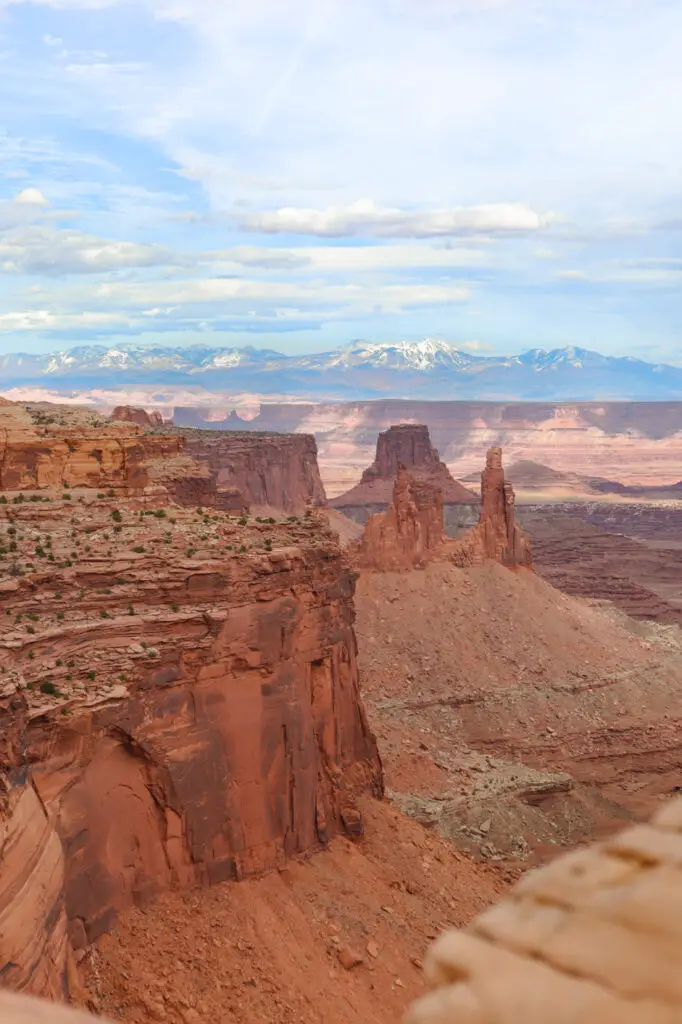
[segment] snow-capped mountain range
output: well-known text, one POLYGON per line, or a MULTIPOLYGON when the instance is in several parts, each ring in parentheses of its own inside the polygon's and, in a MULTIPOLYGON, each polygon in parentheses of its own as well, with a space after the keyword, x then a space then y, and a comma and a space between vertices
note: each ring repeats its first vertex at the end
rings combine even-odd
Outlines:
POLYGON ((198 385, 212 390, 241 391, 346 400, 380 398, 546 400, 552 399, 601 400, 610 399, 649 400, 682 399, 682 367, 649 363, 629 357, 612 357, 572 346, 553 350, 533 349, 514 356, 479 356, 463 350, 449 342, 429 338, 418 342, 355 342, 332 351, 302 356, 287 356, 269 349, 193 346, 178 348, 126 344, 115 347, 92 345, 44 354, 0 354, 0 393, 13 387, 40 386, 60 391, 87 388, 124 388, 136 385, 198 385))

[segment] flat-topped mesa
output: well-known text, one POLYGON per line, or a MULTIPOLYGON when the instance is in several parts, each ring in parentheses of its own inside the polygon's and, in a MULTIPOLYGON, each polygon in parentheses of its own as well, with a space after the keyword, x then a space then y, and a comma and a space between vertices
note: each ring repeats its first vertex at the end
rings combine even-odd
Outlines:
POLYGON ((228 488, 241 493, 254 511, 283 510, 292 514, 302 514, 310 503, 319 506, 327 505, 327 501, 318 466, 316 441, 312 435, 198 430, 188 428, 181 431, 187 453, 200 463, 207 466, 215 478, 219 489, 228 488))
POLYGON ((443 496, 439 488, 413 477, 404 465, 399 463, 393 490, 393 499, 387 512, 372 515, 367 521, 362 539, 352 549, 361 567, 383 570, 414 568, 423 565, 443 544, 445 537, 443 526, 443 496))
POLYGON ((440 459, 438 451, 431 444, 428 427, 422 424, 397 424, 378 434, 375 460, 363 473, 359 484, 329 502, 332 506, 343 509, 365 505, 388 505, 391 500, 393 483, 400 465, 404 466, 414 479, 424 481, 440 488, 445 504, 457 503, 476 504, 476 496, 453 478, 446 465, 440 459))
POLYGON ((506 482, 502 465, 502 448, 495 446, 488 449, 486 457, 486 467, 481 474, 481 503, 479 523, 453 543, 450 554, 450 560, 459 565, 479 564, 487 559, 491 559, 511 568, 522 566, 530 567, 532 563, 530 542, 515 521, 515 498, 512 485, 506 482))
POLYGON ((161 413, 155 410, 148 412, 143 408, 130 406, 118 406, 112 411, 111 418, 114 421, 119 421, 132 422, 143 427, 147 427, 162 426, 164 422, 161 413))

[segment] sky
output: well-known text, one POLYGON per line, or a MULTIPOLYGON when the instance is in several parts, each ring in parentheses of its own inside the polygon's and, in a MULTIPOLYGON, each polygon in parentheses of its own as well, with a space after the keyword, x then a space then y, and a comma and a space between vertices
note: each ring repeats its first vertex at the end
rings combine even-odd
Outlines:
POLYGON ((682 363, 682 0, 126 0, 0 0, 0 352, 49 351, 83 344, 254 345, 294 354, 326 350, 359 338, 377 342, 437 337, 484 355, 574 345, 611 354, 682 363))

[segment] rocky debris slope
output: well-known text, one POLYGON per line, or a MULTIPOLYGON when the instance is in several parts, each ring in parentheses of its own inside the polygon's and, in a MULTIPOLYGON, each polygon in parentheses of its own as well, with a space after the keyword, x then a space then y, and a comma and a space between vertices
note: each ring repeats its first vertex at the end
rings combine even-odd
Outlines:
POLYGON ((144 428, 158 426, 162 426, 164 422, 161 413, 156 410, 148 412, 143 408, 126 405, 115 407, 111 414, 112 421, 121 421, 132 422, 144 428))
MULTIPOLYGON (((0 705, 5 743, 2 766, 7 774, 27 771, 65 850, 65 896, 71 942, 77 951, 111 928, 119 911, 173 885, 197 885, 238 878, 284 865, 285 859, 322 846, 339 830, 355 836, 363 830, 355 795, 366 789, 381 793, 381 767, 359 695, 353 603, 354 579, 321 512, 286 519, 237 517, 211 510, 174 507, 150 495, 134 500, 90 492, 76 501, 53 493, 51 501, 0 504, 0 705)), ((51 904, 27 889, 24 898, 47 911, 37 924, 48 932, 51 904)), ((19 961, 20 976, 43 977, 42 967, 19 961)), ((15 859, 16 870, 7 883, 11 892, 25 867, 15 859)))
POLYGON ((182 434, 188 454, 208 467, 215 478, 219 488, 231 488, 243 495, 245 504, 251 506, 255 512, 264 513, 277 508, 295 514, 301 514, 309 504, 321 506, 326 504, 326 498, 318 467, 316 441, 311 435, 299 434, 286 435, 185 429, 182 434))
POLYGON ((682 761, 680 702, 682 690, 682 636, 676 627, 634 622, 612 607, 568 597, 531 572, 510 572, 493 562, 464 569, 437 560, 420 572, 361 572, 356 592, 357 626, 364 699, 381 749, 388 793, 409 814, 483 858, 529 862, 614 829, 620 822, 651 814, 659 800, 680 784, 682 761))
POLYGON ((445 928, 460 925, 506 892, 509 884, 496 865, 478 864, 384 803, 364 796, 359 800, 367 830, 361 839, 334 838, 325 853, 290 863, 284 870, 234 886, 222 885, 204 890, 163 894, 153 906, 125 914, 112 935, 101 941, 83 961, 84 977, 102 1013, 128 1024, 144 1024, 159 1019, 171 1024, 213 1024, 363 1024, 397 1024, 410 1001, 425 991, 422 962, 428 942, 445 928))
POLYGON ((682 948, 680 944, 680 907, 682 903, 682 801, 674 801, 657 814, 651 825, 632 828, 602 844, 562 857, 550 866, 527 875, 513 891, 510 898, 480 915, 465 931, 443 934, 428 952, 425 970, 433 991, 415 1003, 407 1017, 408 1024, 542 1024, 550 1020, 559 1024, 677 1024, 682 1018, 682 948))
POLYGON ((354 549, 358 564, 363 567, 382 570, 393 569, 408 569, 423 565, 442 547, 445 537, 443 526, 443 505, 442 492, 436 487, 412 477, 404 466, 399 464, 393 491, 393 496, 388 512, 372 515, 366 523, 362 538, 354 549))
POLYGON ((454 527, 455 518, 460 528, 470 524, 474 507, 477 503, 476 496, 453 478, 446 465, 440 460, 438 452, 431 444, 428 427, 418 424, 398 424, 380 433, 377 440, 375 461, 363 473, 359 484, 331 500, 330 504, 352 518, 364 523, 369 515, 385 509, 391 502, 394 481, 400 466, 404 466, 415 480, 438 488, 441 492, 444 504, 462 506, 452 518, 454 527))

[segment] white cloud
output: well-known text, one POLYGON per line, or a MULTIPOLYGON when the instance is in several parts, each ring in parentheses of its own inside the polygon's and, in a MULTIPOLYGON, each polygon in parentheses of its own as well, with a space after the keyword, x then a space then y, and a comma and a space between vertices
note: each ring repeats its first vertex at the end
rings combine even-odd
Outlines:
POLYGON ((380 207, 370 200, 361 200, 343 207, 330 207, 320 210, 289 207, 270 212, 248 214, 240 218, 240 226, 248 231, 329 237, 406 237, 421 238, 484 234, 488 235, 533 233, 560 221, 559 216, 552 212, 537 211, 521 203, 504 203, 415 211, 380 207))
POLYGON ((31 223, 46 217, 49 204, 41 192, 34 188, 26 188, 17 194, 12 200, 0 200, 0 229, 5 230, 21 225, 31 223))
POLYGON ((161 246, 103 239, 74 230, 55 231, 41 226, 33 226, 8 234, 0 240, 0 270, 7 273, 42 274, 53 276, 68 274, 101 273, 130 268, 152 267, 163 265, 180 265, 194 262, 193 258, 184 256, 161 246))
POLYGON ((49 205, 48 201, 39 189, 33 188, 27 188, 18 193, 14 200, 16 204, 38 207, 46 207, 49 205))

